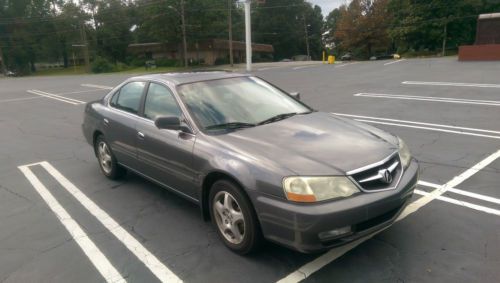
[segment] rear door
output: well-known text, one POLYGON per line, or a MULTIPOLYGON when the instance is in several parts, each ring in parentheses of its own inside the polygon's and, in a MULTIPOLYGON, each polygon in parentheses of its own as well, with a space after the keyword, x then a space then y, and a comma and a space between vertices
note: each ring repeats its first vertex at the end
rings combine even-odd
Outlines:
POLYGON ((195 135, 172 130, 161 130, 156 127, 154 123, 155 119, 162 116, 173 116, 178 117, 183 121, 183 113, 170 89, 162 84, 151 82, 145 96, 144 100, 143 119, 137 122, 138 142, 137 141, 138 157, 142 172, 159 182, 193 199, 197 199, 197 191, 194 181, 195 173, 192 168, 192 153, 195 141, 195 135))
POLYGON ((119 89, 112 97, 110 101, 110 106, 104 116, 105 137, 119 163, 135 169, 137 168, 137 132, 136 128, 137 120, 142 118, 138 117, 142 99, 145 89, 146 83, 141 81, 134 81, 126 84, 119 89))

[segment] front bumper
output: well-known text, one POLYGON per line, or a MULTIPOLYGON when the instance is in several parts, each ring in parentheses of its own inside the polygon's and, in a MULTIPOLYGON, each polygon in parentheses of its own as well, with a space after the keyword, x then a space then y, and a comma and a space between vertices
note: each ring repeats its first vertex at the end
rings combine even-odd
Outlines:
POLYGON ((391 225, 397 218, 411 197, 418 181, 419 166, 417 161, 413 159, 401 178, 398 187, 393 190, 369 193, 362 193, 353 197, 334 201, 312 204, 295 203, 261 194, 252 196, 259 219, 264 237, 269 240, 299 251, 308 253, 319 251, 347 243, 391 225), (351 227, 351 233, 336 236, 324 236, 329 231, 344 227, 351 227))

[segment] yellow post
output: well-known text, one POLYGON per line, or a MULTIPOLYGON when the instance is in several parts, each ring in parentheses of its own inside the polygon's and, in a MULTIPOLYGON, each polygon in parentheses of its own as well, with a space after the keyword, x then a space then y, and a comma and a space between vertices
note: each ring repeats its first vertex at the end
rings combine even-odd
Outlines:
POLYGON ((335 62, 335 56, 331 55, 329 56, 328 57, 328 64, 334 64, 335 62))

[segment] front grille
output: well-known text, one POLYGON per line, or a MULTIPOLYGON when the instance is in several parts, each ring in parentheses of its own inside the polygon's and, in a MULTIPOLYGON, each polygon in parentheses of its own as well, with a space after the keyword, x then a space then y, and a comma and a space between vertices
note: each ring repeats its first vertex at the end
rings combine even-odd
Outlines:
POLYGON ((382 163, 375 166, 362 171, 351 174, 351 176, 358 184, 363 190, 370 191, 375 191, 388 189, 396 187, 402 174, 402 167, 400 159, 398 154, 394 154, 382 163))

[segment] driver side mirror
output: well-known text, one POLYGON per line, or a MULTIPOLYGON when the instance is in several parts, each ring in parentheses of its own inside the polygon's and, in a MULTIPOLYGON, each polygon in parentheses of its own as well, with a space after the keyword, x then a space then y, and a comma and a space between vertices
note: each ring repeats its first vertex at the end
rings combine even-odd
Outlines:
POLYGON ((300 93, 298 92, 293 92, 289 93, 291 97, 292 97, 297 100, 300 101, 301 97, 300 98, 300 93))

